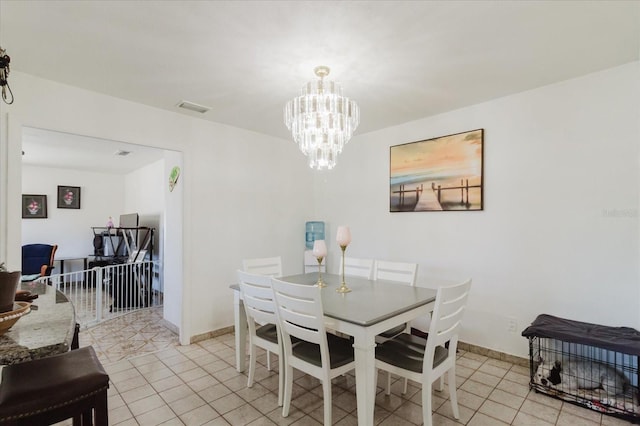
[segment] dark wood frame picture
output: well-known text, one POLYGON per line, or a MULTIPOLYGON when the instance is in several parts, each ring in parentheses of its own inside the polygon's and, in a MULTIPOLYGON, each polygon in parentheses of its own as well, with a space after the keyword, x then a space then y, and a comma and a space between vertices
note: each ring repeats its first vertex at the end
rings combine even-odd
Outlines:
POLYGON ((57 207, 64 209, 81 209, 81 188, 76 186, 57 186, 57 207))
POLYGON ((23 194, 22 197, 22 219, 47 219, 47 195, 23 194))
POLYGON ((390 147, 390 212, 423 211, 466 211, 483 210, 483 163, 484 129, 474 130, 390 147))

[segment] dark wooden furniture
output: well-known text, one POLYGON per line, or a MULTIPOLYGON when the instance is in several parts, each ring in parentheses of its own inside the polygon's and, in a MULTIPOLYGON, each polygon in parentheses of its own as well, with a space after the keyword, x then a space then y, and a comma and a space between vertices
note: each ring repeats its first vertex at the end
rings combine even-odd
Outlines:
POLYGON ((108 426, 107 390, 109 386, 109 377, 97 357, 93 348, 89 346, 57 355, 32 361, 5 366, 2 372, 2 379, 0 383, 0 425, 50 425, 72 417, 74 426, 87 425, 108 426))

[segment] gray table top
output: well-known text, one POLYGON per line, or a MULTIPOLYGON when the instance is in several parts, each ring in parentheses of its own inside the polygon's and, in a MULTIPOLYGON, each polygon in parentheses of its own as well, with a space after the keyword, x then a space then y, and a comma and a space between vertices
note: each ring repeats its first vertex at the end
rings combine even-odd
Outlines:
MULTIPOLYGON (((435 289, 411 286, 391 281, 379 280, 375 281, 359 277, 345 276, 345 283, 352 291, 348 293, 340 293, 336 292, 342 280, 340 275, 330 274, 322 274, 323 281, 328 285, 322 291, 323 308, 326 316, 366 327, 380 322, 417 307, 430 303, 435 300, 436 293, 435 289)), ((282 277, 282 281, 300 284, 312 285, 317 282, 318 273, 309 273, 282 277)))
POLYGON ((42 283, 34 282, 22 282, 20 288, 40 296, 32 302, 31 312, 19 319, 4 335, 0 336, 0 365, 6 365, 44 357, 68 351, 73 337, 75 322, 75 313, 73 305, 64 294, 58 291, 53 287, 42 283))

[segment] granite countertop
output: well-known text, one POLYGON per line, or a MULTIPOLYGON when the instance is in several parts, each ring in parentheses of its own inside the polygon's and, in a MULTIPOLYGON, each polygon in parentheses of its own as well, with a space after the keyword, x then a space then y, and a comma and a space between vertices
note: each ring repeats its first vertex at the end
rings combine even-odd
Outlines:
POLYGON ((40 358, 65 352, 69 350, 73 336, 75 324, 75 311, 73 305, 65 295, 51 286, 36 282, 22 282, 20 288, 40 296, 32 302, 31 312, 19 319, 4 335, 0 336, 0 365, 6 365, 40 358))

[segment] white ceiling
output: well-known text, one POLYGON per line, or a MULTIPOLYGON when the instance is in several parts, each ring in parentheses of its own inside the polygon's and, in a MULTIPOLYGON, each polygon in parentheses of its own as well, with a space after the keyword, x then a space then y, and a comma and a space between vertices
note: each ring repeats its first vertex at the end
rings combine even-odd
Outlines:
POLYGON ((22 136, 23 164, 115 174, 125 174, 157 161, 164 157, 164 150, 143 146, 47 130, 24 127, 22 136), (121 151, 130 152, 125 156, 115 154, 121 151))
POLYGON ((1 0, 0 5, 0 44, 11 57, 11 69, 157 107, 282 138, 290 138, 282 120, 284 102, 297 95, 303 83, 314 78, 313 67, 323 64, 332 68, 330 78, 342 83, 346 95, 360 104, 361 123, 355 134, 361 134, 634 61, 640 59, 640 1, 278 1, 25 1, 1 0), (213 108, 205 114, 179 110, 175 105, 183 99, 213 108))

